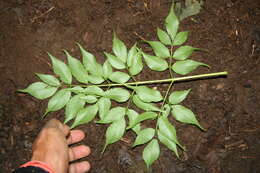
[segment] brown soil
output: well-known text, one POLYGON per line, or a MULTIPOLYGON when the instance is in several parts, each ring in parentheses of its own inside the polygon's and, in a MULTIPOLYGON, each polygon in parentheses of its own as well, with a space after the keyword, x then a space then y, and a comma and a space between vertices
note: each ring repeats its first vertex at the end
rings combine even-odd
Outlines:
MULTIPOLYGON (((156 161, 151 172, 158 173, 203 173, 210 172, 214 173, 229 172, 253 173, 260 172, 260 82, 260 0, 205 0, 204 7, 200 14, 184 20, 181 25, 181 30, 188 30, 192 31, 187 44, 209 50, 206 52, 200 52, 193 55, 192 59, 202 61, 210 65, 211 69, 201 68, 197 70, 193 74, 222 71, 227 70, 230 75, 226 78, 219 78, 181 83, 176 84, 175 89, 183 89, 192 88, 192 92, 184 103, 196 113, 200 121, 208 129, 205 133, 192 126, 177 124, 178 136, 187 149, 187 152, 181 154, 181 159, 177 159, 169 150, 162 146, 160 159, 156 161)), ((28 95, 16 93, 17 89, 24 88, 36 80, 34 72, 47 73, 52 73, 46 52, 50 52, 61 59, 65 59, 61 50, 66 49, 76 56, 80 53, 74 42, 79 42, 87 49, 99 57, 103 57, 102 51, 111 51, 112 34, 114 29, 119 36, 129 47, 140 40, 138 35, 150 40, 156 39, 156 27, 162 27, 171 2, 167 0, 145 0, 141 1, 129 0, 68 0, 64 1, 60 0, 1 0, 0 5, 0 55, 1 59, 0 64, 0 129, 0 172, 9 172, 30 159, 32 142, 42 126, 47 120, 54 117, 63 120, 63 112, 52 113, 48 118, 41 120, 47 102, 37 100, 28 95)), ((78 127, 87 133, 87 139, 83 142, 92 148, 92 155, 86 159, 92 163, 91 173, 114 173, 118 172, 133 173, 143 173, 147 171, 141 158, 142 147, 132 148, 123 141, 109 146, 103 156, 100 155, 104 142, 104 134, 106 127, 91 123, 78 127)), ((160 79, 169 77, 167 73, 157 73, 152 76, 148 70, 137 79, 139 80, 160 79)), ((133 134, 126 134, 126 139, 133 140, 133 134)), ((160 91, 165 92, 167 86, 161 86, 160 91)), ((102 62, 103 58, 98 59, 102 62)))

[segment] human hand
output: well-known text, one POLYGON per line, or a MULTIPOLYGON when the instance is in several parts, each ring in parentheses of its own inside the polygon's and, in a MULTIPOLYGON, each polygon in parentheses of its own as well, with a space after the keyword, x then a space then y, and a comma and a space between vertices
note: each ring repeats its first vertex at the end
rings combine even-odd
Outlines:
POLYGON ((44 162, 49 165, 52 170, 56 173, 82 173, 86 172, 90 169, 90 165, 88 161, 84 161, 77 163, 69 164, 69 162, 88 156, 90 153, 90 147, 83 145, 73 147, 69 147, 69 145, 76 143, 82 140, 86 135, 80 130, 72 130, 70 131, 69 127, 63 124, 59 121, 55 119, 52 119, 45 125, 34 142, 33 145, 33 152, 32 161, 39 161, 44 162))

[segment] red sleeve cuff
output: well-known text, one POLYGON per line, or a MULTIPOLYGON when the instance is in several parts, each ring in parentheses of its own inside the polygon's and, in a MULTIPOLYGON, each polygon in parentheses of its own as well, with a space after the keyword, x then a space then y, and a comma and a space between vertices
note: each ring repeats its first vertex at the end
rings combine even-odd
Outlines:
POLYGON ((55 173, 50 167, 49 165, 43 162, 39 161, 30 161, 20 166, 21 167, 25 167, 32 166, 41 168, 46 171, 50 173, 55 173))

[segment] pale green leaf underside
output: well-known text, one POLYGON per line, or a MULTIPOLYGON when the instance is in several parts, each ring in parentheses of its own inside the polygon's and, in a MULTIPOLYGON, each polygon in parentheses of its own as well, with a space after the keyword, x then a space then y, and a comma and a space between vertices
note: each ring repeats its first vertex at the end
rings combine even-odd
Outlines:
POLYGON ((53 69, 55 74, 57 74, 63 82, 67 84, 71 84, 72 80, 72 75, 70 70, 68 66, 63 62, 52 55, 48 53, 49 56, 52 62, 53 69))
POLYGON ((183 122, 181 123, 192 124, 198 126, 201 130, 205 130, 199 123, 194 114, 191 110, 181 105, 175 105, 173 106, 172 107, 172 114, 174 118, 178 121, 183 122))
POLYGON ((156 111, 160 112, 161 110, 153 104, 151 103, 146 103, 141 100, 137 95, 134 95, 133 98, 133 103, 139 108, 146 111, 156 111))
POLYGON ((144 144, 148 142, 154 137, 155 131, 153 128, 148 128, 144 129, 139 132, 138 133, 138 134, 134 142, 133 147, 135 147, 135 146, 144 144))
POLYGON ((157 35, 159 39, 163 44, 167 45, 171 45, 171 40, 168 34, 166 34, 168 33, 159 28, 157 28, 157 35))
POLYGON ((153 139, 153 140, 149 142, 147 146, 144 148, 143 153, 143 158, 145 162, 148 169, 150 168, 150 167, 154 162, 154 161, 158 159, 160 154, 160 149, 157 139, 153 139))
POLYGON ((70 99, 71 95, 71 92, 65 89, 61 89, 63 90, 60 90, 49 100, 46 112, 45 111, 44 117, 47 113, 59 110, 65 106, 70 99))
POLYGON ((27 93, 38 99, 45 99, 52 96, 56 91, 57 91, 58 87, 55 87, 49 86, 46 84, 42 82, 36 82, 31 84, 27 87, 28 88, 17 90, 20 92, 22 92, 27 93))
POLYGON ((160 92, 160 91, 150 88, 146 86, 137 86, 139 87, 135 87, 135 89, 134 89, 136 93, 141 100, 145 102, 158 102, 162 100, 163 98, 160 92))
POLYGON ((168 64, 167 61, 161 58, 155 56, 149 55, 145 53, 142 52, 142 54, 146 63, 150 69, 154 70, 155 71, 164 71, 168 68, 168 64))
POLYGON ((103 151, 106 149, 107 145, 114 143, 120 140, 122 137, 125 131, 126 123, 124 118, 123 118, 119 120, 114 122, 107 128, 106 135, 105 134, 106 140, 105 145, 103 151))
POLYGON ((169 103, 172 104, 178 104, 182 102, 187 96, 189 93, 191 89, 188 90, 178 91, 176 91, 172 92, 169 97, 169 103))
POLYGON ((79 95, 74 95, 69 101, 66 105, 65 110, 65 119, 64 123, 66 123, 71 120, 74 119, 78 111, 84 107, 85 103, 86 102, 82 99, 80 98, 84 96, 83 94, 77 94, 79 95))
POLYGON ((36 73, 37 76, 45 83, 51 86, 59 86, 61 85, 59 80, 54 76, 53 75, 45 74, 36 73))
POLYGON ((209 67, 208 65, 203 63, 192 60, 186 60, 182 61, 178 61, 173 64, 172 69, 175 72, 182 75, 185 75, 191 72, 200 66, 204 66, 209 67))

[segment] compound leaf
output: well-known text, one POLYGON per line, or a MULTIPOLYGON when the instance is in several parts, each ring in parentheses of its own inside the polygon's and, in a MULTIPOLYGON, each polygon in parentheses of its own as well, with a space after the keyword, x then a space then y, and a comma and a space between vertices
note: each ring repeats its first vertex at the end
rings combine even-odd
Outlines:
POLYGON ((65 106, 68 102, 69 101, 71 96, 71 92, 65 89, 61 89, 63 90, 60 90, 49 100, 46 112, 45 111, 44 117, 47 113, 59 110, 65 106))
POLYGON ((196 68, 200 66, 204 66, 209 67, 208 65, 203 63, 192 60, 185 60, 183 61, 179 61, 175 62, 172 66, 172 70, 177 73, 183 75, 185 75, 191 72, 196 69, 196 68))
POLYGON ((118 39, 117 35, 114 32, 113 43, 112 49, 114 53, 122 62, 126 63, 127 57, 127 49, 125 45, 122 41, 118 39))
POLYGON ((25 89, 21 89, 17 91, 21 92, 28 93, 34 97, 38 99, 45 99, 52 96, 52 95, 57 91, 58 87, 55 87, 49 86, 46 84, 42 82, 36 82, 31 84, 25 89))
POLYGON ((181 123, 192 124, 198 126, 201 130, 205 131, 205 129, 200 125, 193 112, 189 109, 181 105, 173 105, 172 108, 172 114, 174 118, 178 121, 183 122, 181 123))
POLYGON ((170 96, 169 97, 169 103, 172 104, 178 104, 182 102, 187 96, 189 93, 191 89, 187 90, 179 91, 176 91, 172 92, 170 96))
POLYGON ((141 100, 137 95, 134 95, 133 98, 133 103, 139 108, 146 111, 156 111, 161 112, 161 110, 153 104, 151 103, 146 103, 141 100))
POLYGON ((113 71, 112 68, 112 67, 108 60, 107 59, 103 65, 103 77, 106 79, 111 75, 113 71))
POLYGON ((71 120, 74 119, 79 110, 83 108, 85 104, 85 101, 80 97, 84 96, 83 94, 80 94, 73 96, 66 105, 65 110, 65 119, 64 123, 66 123, 71 120))
POLYGON ((125 131, 126 123, 124 118, 121 119, 116 121, 111 124, 107 129, 106 133, 105 137, 106 135, 106 140, 105 145, 103 149, 102 153, 104 152, 107 146, 108 145, 116 142, 121 139, 125 131))
POLYGON ((153 140, 149 142, 147 146, 144 148, 143 153, 142 155, 148 169, 149 169, 151 165, 152 165, 154 161, 158 159, 160 154, 160 149, 157 139, 153 139, 153 140))
POLYGON ((118 120, 122 119, 126 113, 126 109, 122 107, 115 107, 113 108, 109 111, 107 115, 104 116, 101 120, 96 122, 97 123, 105 123, 103 124, 111 123, 118 120))
POLYGON ((112 72, 110 76, 109 75, 109 79, 113 82, 118 83, 126 83, 130 78, 130 76, 126 73, 118 71, 114 72, 112 72))
POLYGON ((171 40, 169 36, 166 32, 159 28, 157 28, 157 35, 159 39, 163 44, 167 45, 171 45, 171 40))
POLYGON ((155 71, 164 71, 168 68, 168 64, 167 61, 161 58, 155 56, 149 55, 145 53, 142 52, 143 58, 144 56, 145 61, 149 68, 155 71))
POLYGON ((182 31, 184 32, 179 32, 176 36, 173 42, 173 46, 177 46, 182 45, 185 41, 186 43, 186 41, 188 37, 189 31, 182 31))
POLYGON ((89 106, 80 110, 77 114, 74 122, 71 127, 72 128, 73 128, 79 125, 88 123, 88 122, 92 121, 95 117, 98 111, 98 107, 95 103, 94 105, 89 106))
POLYGON ((170 10, 170 11, 168 15, 165 20, 165 25, 167 32, 170 36, 172 40, 174 40, 177 32, 178 30, 179 25, 179 21, 175 13, 174 12, 173 3, 170 10))
POLYGON ((158 90, 152 89, 146 86, 136 86, 138 87, 134 87, 136 88, 134 89, 136 93, 141 100, 145 102, 158 102, 162 100, 163 98, 161 94, 158 90))
POLYGON ((73 57, 65 50, 66 51, 64 51, 67 57, 68 63, 70 70, 72 73, 72 74, 79 82, 84 83, 88 83, 88 76, 87 72, 84 67, 82 63, 77 59, 73 57))
POLYGON ((48 54, 52 62, 54 73, 58 75, 63 82, 67 84, 71 84, 72 80, 72 77, 71 72, 68 66, 63 62, 55 57, 49 53, 48 54))
POLYGON ((130 94, 128 90, 120 88, 113 88, 111 89, 110 89, 105 92, 105 96, 108 98, 109 98, 118 102, 124 102, 128 100, 130 96, 130 94))
POLYGON ((159 141, 164 144, 164 145, 175 153, 178 158, 179 158, 178 150, 177 149, 177 145, 176 143, 165 136, 164 135, 159 129, 157 132, 159 141))
POLYGON ((154 52, 157 57, 162 58, 166 58, 170 57, 170 53, 167 47, 160 42, 158 41, 144 41, 146 42, 152 47, 154 52))
POLYGON ((126 128, 129 129, 133 127, 137 124, 145 120, 149 120, 152 119, 152 120, 156 118, 157 116, 158 115, 154 112, 145 112, 139 115, 131 122, 130 123, 128 127, 126 128))
POLYGON ((185 45, 186 46, 182 46, 176 49, 173 55, 173 58, 177 60, 185 60, 194 52, 192 51, 199 50, 199 48, 195 48, 191 46, 185 45))
POLYGON ((111 102, 109 98, 101 97, 98 101, 97 103, 99 108, 99 116, 101 120, 107 115, 111 106, 111 102))
POLYGON ((86 94, 90 95, 94 95, 103 96, 105 93, 100 87, 96 86, 91 86, 87 87, 84 91, 86 94))
POLYGON ((81 99, 85 101, 87 103, 92 104, 97 102, 97 97, 93 95, 83 95, 82 97, 81 95, 81 99))
POLYGON ((135 146, 144 144, 151 140, 154 137, 155 131, 153 128, 147 128, 145 129, 144 129, 137 133, 139 134, 137 136, 132 147, 136 147, 135 146))
POLYGON ((61 85, 59 80, 54 76, 53 75, 45 74, 36 73, 37 76, 45 83, 51 86, 59 86, 61 85))

